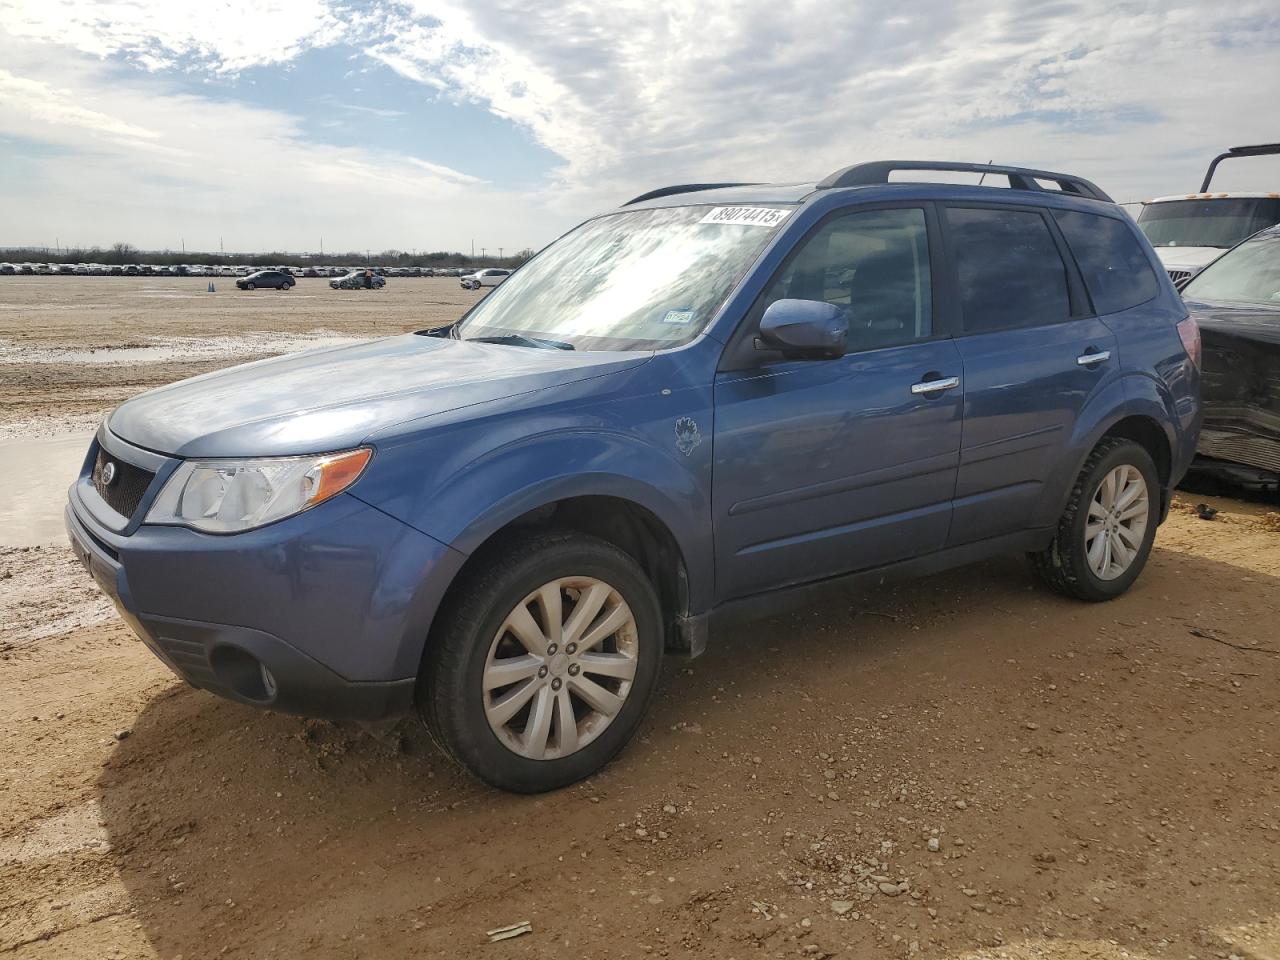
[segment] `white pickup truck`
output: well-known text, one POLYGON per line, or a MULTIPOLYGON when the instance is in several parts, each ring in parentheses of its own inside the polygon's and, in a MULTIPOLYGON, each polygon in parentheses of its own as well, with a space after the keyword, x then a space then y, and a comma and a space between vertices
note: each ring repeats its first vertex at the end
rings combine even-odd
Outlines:
POLYGON ((1145 202, 1137 219, 1178 289, 1228 249, 1261 230, 1280 222, 1280 192, 1209 192, 1209 186, 1217 166, 1224 159, 1280 155, 1280 144, 1232 147, 1211 162, 1198 193, 1161 197, 1145 202))

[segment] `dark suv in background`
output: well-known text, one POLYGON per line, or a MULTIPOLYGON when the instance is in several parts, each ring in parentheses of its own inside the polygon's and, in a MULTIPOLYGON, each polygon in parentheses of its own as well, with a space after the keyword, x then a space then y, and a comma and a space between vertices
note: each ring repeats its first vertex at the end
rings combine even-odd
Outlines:
POLYGON ((701 653, 716 621, 772 611, 833 582, 932 571, 1001 553, 1024 552, 1051 587, 1087 602, 1116 598, 1136 580, 1197 445, 1199 333, 1153 251, 1129 217, 1092 183, 1063 173, 951 163, 877 162, 844 168, 814 184, 692 184, 658 189, 579 226, 535 256, 449 328, 266 360, 155 390, 122 404, 101 427, 70 496, 66 522, 76 551, 137 633, 176 673, 211 692, 256 706, 336 718, 385 718, 416 707, 448 750, 488 782, 519 791, 549 790, 588 775, 615 755, 635 731, 655 687, 664 650, 701 653), (1004 187, 894 182, 890 175, 927 170, 980 172, 1004 187))

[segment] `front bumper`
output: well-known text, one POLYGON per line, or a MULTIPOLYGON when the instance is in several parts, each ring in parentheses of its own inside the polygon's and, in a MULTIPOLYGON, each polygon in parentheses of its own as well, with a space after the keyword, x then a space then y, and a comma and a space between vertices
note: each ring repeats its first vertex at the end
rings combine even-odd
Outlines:
MULTIPOLYGON (((464 558, 454 550, 345 493, 288 520, 241 534, 219 537, 183 528, 140 525, 139 521, 171 470, 161 470, 134 518, 113 530, 100 520, 106 508, 85 473, 72 488, 64 519, 72 547, 97 584, 115 603, 123 619, 156 656, 187 682, 229 699, 259 707, 322 718, 374 720, 394 716, 410 709, 426 635, 441 598, 464 558)), ((103 430, 86 460, 92 463, 102 442, 117 456, 128 456, 128 445, 103 430)))

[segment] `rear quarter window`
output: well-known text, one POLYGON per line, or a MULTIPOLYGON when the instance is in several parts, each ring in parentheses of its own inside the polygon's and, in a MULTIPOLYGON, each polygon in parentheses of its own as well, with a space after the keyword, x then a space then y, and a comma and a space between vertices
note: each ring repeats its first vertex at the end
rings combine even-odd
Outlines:
POLYGON ((1098 314, 1107 314, 1122 311, 1146 302, 1156 296, 1160 286, 1148 257, 1131 228, 1124 222, 1108 217, 1074 211, 1055 210, 1053 214, 1077 262, 1098 314))

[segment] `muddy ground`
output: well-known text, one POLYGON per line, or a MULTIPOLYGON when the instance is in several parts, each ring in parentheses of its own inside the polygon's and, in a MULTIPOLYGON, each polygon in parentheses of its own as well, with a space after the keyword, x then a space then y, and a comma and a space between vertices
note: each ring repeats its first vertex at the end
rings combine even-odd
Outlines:
MULTIPOLYGON (((638 740, 600 776, 536 799, 498 794, 449 766, 415 724, 374 731, 255 712, 183 686, 116 620, 59 545, 0 552, 0 954, 22 957, 546 957, 935 957, 1280 958, 1280 504, 1184 494, 1160 534, 1148 569, 1130 594, 1108 605, 1076 604, 1044 591, 1017 557, 897 586, 833 591, 809 610, 717 634, 703 659, 667 662, 659 696, 638 740), (490 945, 484 931, 525 919, 534 932, 490 945), (1193 514, 1202 499, 1221 509, 1212 523, 1193 514)), ((334 297, 303 280, 292 294, 132 297, 126 289, 202 292, 206 281, 0 278, 0 339, 48 352, 78 345, 154 345, 151 336, 386 334, 450 318, 474 297, 443 281, 399 281, 383 295, 334 297)), ((230 361, 135 363, 106 385, 77 365, 5 363, 0 356, 0 419, 24 436, 52 435, 72 415, 89 419, 136 389, 230 361)))

